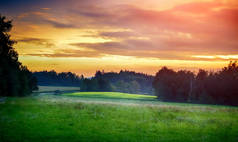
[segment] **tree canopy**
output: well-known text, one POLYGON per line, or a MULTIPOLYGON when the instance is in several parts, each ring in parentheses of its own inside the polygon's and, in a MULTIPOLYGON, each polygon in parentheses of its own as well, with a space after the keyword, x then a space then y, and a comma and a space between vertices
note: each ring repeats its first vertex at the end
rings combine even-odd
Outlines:
POLYGON ((166 101, 183 102, 202 103, 211 104, 234 105, 238 105, 238 67, 237 62, 231 62, 228 66, 223 68, 221 71, 215 72, 208 72, 204 70, 199 70, 198 74, 196 75, 189 71, 180 71, 176 72, 166 67, 163 68, 157 73, 153 82, 153 86, 155 90, 155 94, 157 95, 159 100, 166 101))

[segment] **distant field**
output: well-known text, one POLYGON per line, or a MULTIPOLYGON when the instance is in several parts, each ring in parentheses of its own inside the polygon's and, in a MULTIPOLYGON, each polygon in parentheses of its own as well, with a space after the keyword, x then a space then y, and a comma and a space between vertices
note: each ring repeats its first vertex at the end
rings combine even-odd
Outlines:
POLYGON ((238 108, 225 106, 199 105, 176 103, 166 103, 157 101, 154 96, 150 96, 109 92, 88 92, 86 93, 68 93, 61 95, 43 95, 19 98, 6 98, 6 102, 0 103, 0 142, 8 141, 15 142, 21 141, 28 142, 40 142, 44 141, 57 142, 64 142, 68 141, 73 142, 238 142, 238 108))
POLYGON ((35 92, 52 92, 57 90, 62 91, 79 91, 80 89, 80 87, 72 87, 58 86, 38 86, 39 88, 39 90, 35 92))
POLYGON ((135 94, 122 93, 116 92, 77 92, 73 93, 66 93, 63 95, 74 96, 90 98, 97 98, 114 99, 144 99, 142 100, 149 99, 156 99, 156 96, 145 95, 135 94))

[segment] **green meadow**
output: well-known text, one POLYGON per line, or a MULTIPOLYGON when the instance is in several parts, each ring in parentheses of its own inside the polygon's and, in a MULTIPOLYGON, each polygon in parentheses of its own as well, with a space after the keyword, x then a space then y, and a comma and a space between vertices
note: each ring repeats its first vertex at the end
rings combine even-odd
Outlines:
POLYGON ((142 101, 149 100, 155 100, 156 98, 156 96, 145 95, 137 94, 120 93, 118 92, 78 92, 74 93, 66 93, 62 95, 72 96, 76 96, 81 98, 85 98, 100 99, 100 98, 105 99, 123 99, 123 100, 127 99, 132 100, 134 99, 139 100, 144 100, 142 101))
POLYGON ((238 107, 205 105, 178 103, 173 103, 159 102, 154 96, 109 92, 77 92, 75 93, 68 93, 60 95, 46 95, 38 94, 27 97, 20 98, 16 97, 2 99, 0 103, 0 141, 3 142, 91 142, 238 142, 238 107))

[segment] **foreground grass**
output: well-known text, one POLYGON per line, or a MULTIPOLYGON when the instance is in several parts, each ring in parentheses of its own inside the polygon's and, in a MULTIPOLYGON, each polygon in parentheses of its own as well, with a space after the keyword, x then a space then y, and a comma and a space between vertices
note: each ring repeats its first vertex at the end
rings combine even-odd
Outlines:
POLYGON ((179 105, 171 103, 162 103, 153 101, 151 106, 148 100, 146 104, 141 104, 142 99, 139 101, 129 100, 126 97, 127 103, 118 103, 112 99, 96 101, 99 98, 94 98, 76 97, 72 97, 68 94, 65 96, 55 96, 51 95, 20 98, 7 98, 6 102, 0 104, 0 142, 13 141, 36 142, 40 141, 63 142, 67 141, 78 142, 96 142, 100 141, 107 142, 180 142, 238 142, 238 108, 232 107, 197 105, 179 105), (91 99, 93 101, 87 101, 91 99))

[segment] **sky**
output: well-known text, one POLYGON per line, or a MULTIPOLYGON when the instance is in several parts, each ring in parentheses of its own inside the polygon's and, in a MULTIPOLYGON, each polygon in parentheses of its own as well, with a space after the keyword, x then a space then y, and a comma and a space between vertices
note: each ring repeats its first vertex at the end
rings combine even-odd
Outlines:
POLYGON ((70 71, 87 76, 92 76, 96 70, 113 71, 130 70, 154 75, 161 67, 166 66, 176 70, 187 69, 195 72, 201 68, 211 71, 215 71, 227 65, 232 60, 238 60, 238 0, 145 0, 73 0, 42 0, 38 1, 28 0, 1 0, 0 9, 0 13, 10 19, 13 19, 13 28, 11 32, 12 38, 18 42, 14 46, 19 54, 19 60, 32 71, 53 70, 60 72, 70 71))

